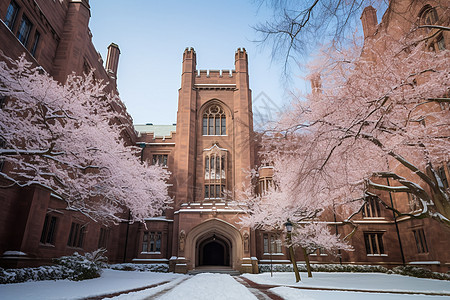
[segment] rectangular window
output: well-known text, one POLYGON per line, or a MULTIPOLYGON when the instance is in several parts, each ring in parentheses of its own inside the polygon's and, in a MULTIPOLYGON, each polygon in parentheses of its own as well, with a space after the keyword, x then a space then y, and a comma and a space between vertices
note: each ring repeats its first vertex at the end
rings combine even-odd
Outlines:
POLYGON ((218 156, 216 156, 216 162, 215 167, 216 165, 215 177, 216 179, 220 179, 221 171, 220 173, 220 168, 221 164, 220 161, 220 157, 218 156))
POLYGON ((215 119, 215 135, 219 135, 221 134, 220 127, 220 119, 221 118, 217 117, 215 119))
POLYGON ((384 254, 384 248, 382 238, 383 233, 364 233, 364 237, 367 255, 380 255, 384 254))
POLYGON ((37 31, 36 30, 34 37, 33 46, 32 44, 31 53, 34 57, 35 56, 37 48, 39 43, 40 37, 40 33, 37 31))
POLYGON ((367 201, 363 208, 362 213, 364 218, 369 218, 380 217, 381 213, 380 212, 380 207, 379 203, 378 198, 374 197, 369 197, 366 199, 367 201))
POLYGON ((269 239, 268 234, 264 234, 263 237, 263 247, 264 253, 269 253, 269 239))
POLYGON ((85 226, 80 224, 76 223, 73 222, 71 226, 69 237, 67 245, 71 247, 75 247, 82 248, 83 246, 85 231, 85 226))
POLYGON ((273 183, 273 179, 269 177, 263 177, 265 178, 260 178, 259 183, 259 191, 258 191, 260 195, 262 195, 266 193, 269 187, 271 187, 273 183))
POLYGON ((224 197, 224 195, 225 185, 215 184, 208 184, 206 185, 205 186, 205 198, 207 198, 212 199, 210 198, 220 199, 224 197))
POLYGON ((208 124, 208 119, 205 115, 203 118, 202 129, 202 133, 203 135, 207 135, 208 126, 207 122, 208 124))
POLYGON ((205 179, 209 179, 209 172, 210 174, 209 167, 209 157, 206 157, 205 160, 205 179))
POLYGON ((312 253, 309 255, 316 256, 327 256, 327 254, 323 248, 319 248, 312 253))
POLYGON ((98 248, 105 248, 107 247, 107 243, 109 234, 109 230, 105 228, 100 228, 100 233, 98 243, 98 248))
POLYGON ((152 157, 152 165, 154 165, 167 166, 168 156, 167 154, 154 154, 152 157))
POLYGON ((160 232, 144 232, 143 237, 142 252, 150 253, 155 252, 160 252, 161 250, 161 239, 162 233, 160 232))
POLYGON ((23 14, 22 18, 17 35, 18 38, 21 43, 26 47, 31 29, 32 25, 28 18, 24 15, 23 14))
POLYGON ((279 235, 271 233, 266 233, 264 234, 263 235, 263 249, 265 254, 273 253, 272 254, 282 253, 282 244, 279 235))
POLYGON ((416 243, 418 253, 428 253, 428 249, 425 237, 424 231, 421 227, 421 229, 413 230, 413 232, 416 243))
POLYGON ((40 240, 40 243, 45 244, 49 244, 54 245, 55 236, 56 232, 56 228, 57 218, 53 216, 46 215, 45 218, 40 240))
POLYGON ((209 126, 208 135, 213 135, 214 133, 214 119, 211 115, 209 118, 209 126))
POLYGON ((148 232, 144 232, 143 237, 142 252, 148 252, 148 234, 149 236, 148 232))
POLYGON ((15 23, 15 22, 19 9, 19 7, 15 1, 11 1, 8 7, 5 19, 4 20, 6 25, 7 25, 12 31, 15 23))
POLYGON ((221 135, 226 135, 226 119, 227 118, 223 117, 221 119, 221 135))

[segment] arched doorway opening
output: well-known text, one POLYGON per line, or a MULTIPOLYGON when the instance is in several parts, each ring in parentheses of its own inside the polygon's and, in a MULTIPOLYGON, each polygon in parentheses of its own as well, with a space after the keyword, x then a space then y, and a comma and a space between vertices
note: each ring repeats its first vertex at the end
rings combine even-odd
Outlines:
POLYGON ((215 234, 212 234, 212 236, 207 237, 200 242, 199 243, 197 248, 198 250, 198 266, 230 266, 230 242, 226 239, 215 234))
POLYGON ((224 254, 227 259, 223 262, 229 267, 236 270, 240 268, 240 264, 243 256, 243 242, 242 237, 238 229, 233 225, 221 219, 214 218, 207 220, 196 226, 191 230, 186 235, 184 256, 188 262, 188 266, 191 270, 202 265, 204 261, 200 263, 200 259, 203 254, 205 245, 210 241, 214 241, 214 234, 217 242, 224 246, 224 254))

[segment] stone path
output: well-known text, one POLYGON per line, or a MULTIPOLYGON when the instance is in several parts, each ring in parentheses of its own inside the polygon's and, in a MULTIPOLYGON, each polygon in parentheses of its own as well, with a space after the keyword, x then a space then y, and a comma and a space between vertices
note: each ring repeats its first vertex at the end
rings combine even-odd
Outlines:
MULTIPOLYGON (((107 294, 94 297, 84 298, 84 300, 96 300, 118 296, 132 292, 136 292, 159 287, 164 288, 157 293, 144 299, 146 300, 157 299, 172 299, 176 300, 187 299, 237 299, 233 292, 240 289, 240 293, 250 293, 259 300, 284 300, 281 297, 271 292, 270 288, 281 287, 277 285, 258 284, 242 276, 233 276, 222 274, 203 273, 197 275, 184 278, 176 284, 167 284, 171 281, 165 281, 157 284, 111 294, 107 294), (216 276, 218 280, 203 280, 202 278, 212 277, 210 276, 216 276), (214 287, 211 282, 217 282, 214 287), (189 298, 183 298, 184 295, 189 298)), ((288 286, 289 288, 306 290, 329 291, 354 292, 369 293, 400 294, 422 295, 433 296, 450 296, 450 293, 425 292, 413 291, 415 292, 399 291, 367 290, 339 288, 313 287, 300 287, 288 286)), ((248 297, 243 297, 239 299, 248 299, 248 297)))

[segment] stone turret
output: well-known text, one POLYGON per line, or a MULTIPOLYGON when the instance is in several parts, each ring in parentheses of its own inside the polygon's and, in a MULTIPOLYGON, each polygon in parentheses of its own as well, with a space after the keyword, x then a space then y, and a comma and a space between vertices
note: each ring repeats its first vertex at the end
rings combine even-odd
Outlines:
POLYGON ((367 6, 363 11, 361 18, 364 33, 364 37, 366 40, 366 38, 374 35, 378 24, 377 17, 376 9, 371 6, 367 6))
POLYGON ((113 43, 111 43, 108 47, 108 51, 106 63, 105 68, 108 74, 113 80, 117 80, 117 75, 118 63, 120 54, 120 50, 117 44, 113 43))

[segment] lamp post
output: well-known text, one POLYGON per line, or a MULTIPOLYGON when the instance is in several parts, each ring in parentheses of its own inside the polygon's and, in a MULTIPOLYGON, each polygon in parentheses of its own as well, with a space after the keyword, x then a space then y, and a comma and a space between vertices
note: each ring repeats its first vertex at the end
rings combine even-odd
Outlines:
POLYGON ((291 262, 293 265, 293 267, 296 279, 296 282, 299 282, 301 280, 300 277, 294 254, 294 252, 291 239, 292 230, 293 226, 289 219, 288 219, 285 225, 287 232, 287 237, 289 246, 289 250, 291 262))

